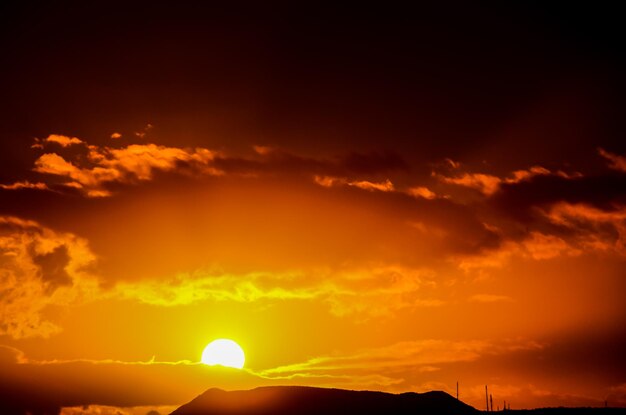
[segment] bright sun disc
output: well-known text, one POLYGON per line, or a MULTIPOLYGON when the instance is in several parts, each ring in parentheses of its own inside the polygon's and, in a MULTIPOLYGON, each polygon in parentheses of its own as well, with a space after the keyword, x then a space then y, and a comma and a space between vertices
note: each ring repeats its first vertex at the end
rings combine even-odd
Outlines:
POLYGON ((202 354, 201 362, 208 365, 218 365, 240 369, 243 368, 245 360, 245 356, 242 348, 234 341, 227 339, 217 339, 208 344, 205 348, 202 354))

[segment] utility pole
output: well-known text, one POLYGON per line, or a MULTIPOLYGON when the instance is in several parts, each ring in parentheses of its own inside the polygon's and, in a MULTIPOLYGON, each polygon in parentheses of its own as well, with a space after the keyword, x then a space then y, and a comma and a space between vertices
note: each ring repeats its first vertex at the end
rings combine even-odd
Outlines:
POLYGON ((488 413, 489 411, 489 410, 488 389, 487 385, 485 385, 485 389, 486 403, 486 409, 488 413))
POLYGON ((490 399, 490 411, 493 412, 493 399, 491 394, 489 395, 490 399))

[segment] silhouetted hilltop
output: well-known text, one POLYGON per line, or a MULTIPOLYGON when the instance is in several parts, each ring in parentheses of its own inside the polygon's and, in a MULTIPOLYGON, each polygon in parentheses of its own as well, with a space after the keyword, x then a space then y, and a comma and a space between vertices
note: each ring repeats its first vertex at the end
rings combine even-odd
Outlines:
POLYGON ((220 414, 253 415, 297 415, 322 414, 326 415, 365 414, 397 414, 474 415, 480 412, 444 392, 436 391, 419 394, 413 393, 392 394, 383 392, 359 391, 293 386, 277 386, 275 387, 262 387, 251 390, 239 391, 225 391, 218 389, 210 389, 190 402, 177 409, 171 415, 207 415, 220 414))

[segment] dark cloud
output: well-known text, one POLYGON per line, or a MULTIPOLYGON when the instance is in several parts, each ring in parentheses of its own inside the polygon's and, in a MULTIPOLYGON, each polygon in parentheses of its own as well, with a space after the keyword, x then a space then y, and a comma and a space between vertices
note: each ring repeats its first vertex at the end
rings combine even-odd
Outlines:
POLYGON ((42 150, 52 143, 61 146, 61 150, 77 145, 82 146, 82 151, 44 152, 35 160, 31 172, 25 172, 25 177, 34 177, 43 182, 34 183, 24 180, 0 185, 0 190, 20 191, 28 189, 82 194, 87 197, 98 198, 109 197, 113 194, 112 189, 124 185, 135 185, 152 180, 159 174, 170 173, 187 177, 218 176, 228 174, 257 176, 262 174, 279 175, 308 175, 307 180, 313 175, 353 176, 363 174, 367 177, 399 171, 407 172, 408 165, 400 156, 392 152, 378 153, 361 153, 353 152, 344 157, 310 157, 298 155, 288 150, 254 145, 255 154, 247 157, 236 156, 202 147, 190 148, 162 146, 153 143, 133 144, 122 146, 94 145, 77 138, 53 134, 42 140, 37 139, 31 148, 42 150))
POLYGON ((601 209, 610 210, 614 209, 616 204, 624 204, 626 200, 626 175, 622 174, 605 174, 607 175, 572 178, 567 178, 556 176, 536 176, 529 180, 518 183, 503 184, 498 192, 493 195, 489 203, 505 215, 511 215, 525 222, 530 221, 534 215, 533 208, 538 207, 544 207, 557 202, 583 203, 595 206, 601 209))
POLYGON ((72 284, 72 278, 67 272, 65 268, 69 263, 71 258, 67 248, 65 245, 61 245, 54 248, 50 253, 38 254, 34 252, 31 253, 33 263, 39 267, 41 272, 41 279, 46 283, 48 292, 52 292, 60 286, 67 286, 72 284))
POLYGON ((489 366, 505 365, 518 376, 525 376, 537 379, 541 378, 555 380, 562 384, 563 389, 570 388, 574 390, 576 385, 580 385, 582 380, 594 379, 598 385, 607 388, 626 382, 626 358, 622 352, 626 346, 626 331, 622 328, 608 328, 595 327, 568 333, 557 336, 547 336, 541 342, 545 345, 541 349, 516 351, 506 359, 496 356, 491 359, 489 366))
POLYGON ((257 147, 259 149, 263 148, 262 152, 256 157, 231 157, 225 156, 217 157, 214 163, 217 168, 222 169, 226 172, 234 174, 311 174, 322 171, 337 171, 337 167, 332 164, 329 160, 317 159, 310 157, 299 156, 288 151, 280 149, 257 147))
POLYGON ((403 158, 394 152, 374 152, 365 154, 353 152, 341 160, 341 164, 347 169, 352 172, 362 174, 372 174, 392 172, 399 170, 408 170, 409 166, 403 158))
POLYGON ((219 385, 225 388, 246 389, 260 380, 256 376, 247 372, 216 368, 209 368, 201 364, 181 363, 137 363, 76 361, 37 363, 39 362, 3 363, 0 369, 0 413, 5 414, 56 414, 61 407, 73 407, 87 405, 106 405, 124 407, 151 405, 179 405, 190 400, 208 388, 219 385))
POLYGON ((367 177, 388 174, 407 173, 409 169, 407 162, 399 155, 393 152, 373 152, 367 153, 351 152, 345 156, 323 157, 318 158, 302 156, 287 150, 255 146, 255 150, 259 153, 256 158, 232 157, 225 156, 217 157, 214 163, 216 167, 230 173, 258 174, 263 173, 276 173, 289 174, 298 173, 311 175, 316 174, 338 176, 352 176, 359 175, 367 177))

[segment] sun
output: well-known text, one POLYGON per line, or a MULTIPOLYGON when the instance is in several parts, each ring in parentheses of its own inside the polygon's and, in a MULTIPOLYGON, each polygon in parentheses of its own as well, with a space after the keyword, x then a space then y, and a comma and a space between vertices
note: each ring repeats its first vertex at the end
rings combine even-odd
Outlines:
POLYGON ((217 339, 208 344, 205 348, 202 354, 201 362, 208 365, 218 365, 240 369, 244 368, 245 356, 243 349, 233 340, 225 339, 217 339))

